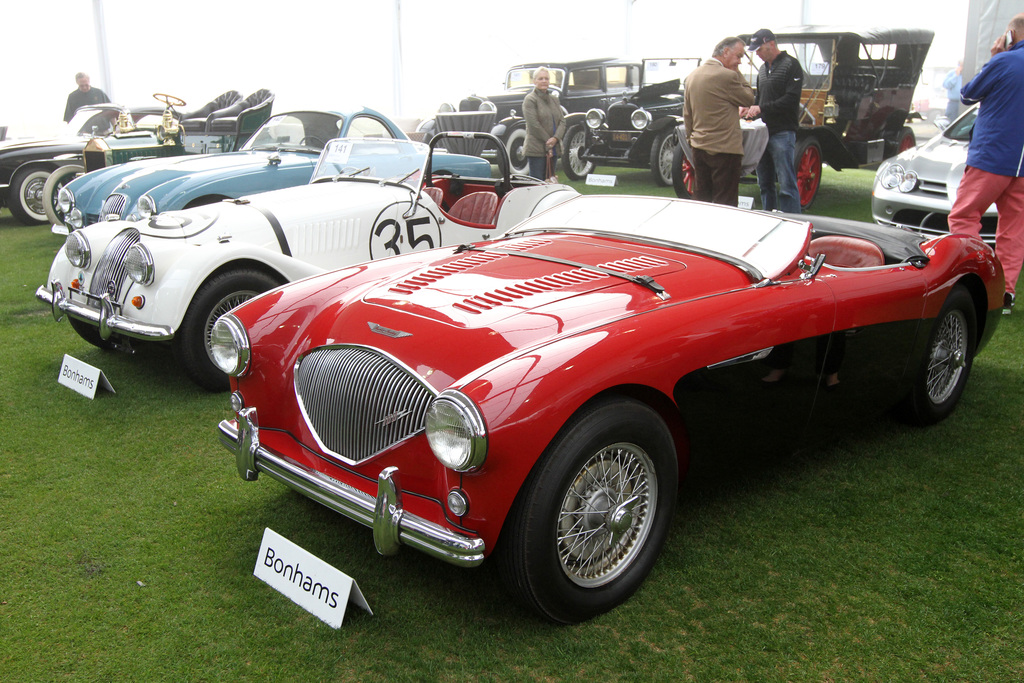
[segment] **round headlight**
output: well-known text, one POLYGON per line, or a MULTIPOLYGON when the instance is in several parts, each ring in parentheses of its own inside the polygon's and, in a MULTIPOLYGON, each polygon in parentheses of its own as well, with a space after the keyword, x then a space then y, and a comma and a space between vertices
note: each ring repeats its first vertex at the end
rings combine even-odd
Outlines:
POLYGON ((81 232, 73 232, 68 235, 65 244, 65 253, 70 263, 78 268, 87 268, 91 260, 91 249, 87 239, 81 232))
POLYGON ((644 130, 651 122, 652 118, 649 112, 641 108, 636 110, 631 114, 630 119, 632 126, 637 130, 644 130))
POLYGON ((478 107, 478 111, 487 111, 496 112, 497 108, 495 104, 491 101, 487 100, 483 100, 478 107))
POLYGON ((890 189, 894 189, 902 183, 905 173, 903 167, 898 164, 893 164, 883 171, 880 181, 883 188, 890 189))
POLYGON ((605 119, 604 112, 598 109, 591 109, 587 112, 585 120, 586 125, 592 129, 600 128, 605 119))
POLYGON ((126 272, 130 279, 135 282, 142 285, 149 285, 153 283, 155 273, 154 264, 154 260, 150 251, 146 246, 140 243, 136 243, 127 250, 124 263, 126 272))
POLYGON ((155 200, 147 194, 143 194, 139 199, 137 203, 137 212, 143 219, 147 218, 158 213, 155 200))
POLYGON ((425 421, 427 438, 431 449, 436 457, 445 467, 460 472, 470 471, 481 466, 486 458, 487 446, 486 428, 483 419, 474 403, 462 393, 454 390, 446 390, 437 397, 428 408, 425 421))
POLYGON ((230 375, 241 376, 247 371, 250 359, 250 343, 247 332, 239 320, 230 314, 225 314, 216 321, 212 328, 209 342, 211 359, 221 370, 230 375))
POLYGON ((66 216, 74 206, 74 197, 73 192, 66 187, 61 187, 57 196, 57 205, 61 212, 66 216))
POLYGON ((902 180, 898 185, 898 190, 903 193, 908 193, 917 188, 919 176, 916 171, 908 171, 904 176, 902 180))

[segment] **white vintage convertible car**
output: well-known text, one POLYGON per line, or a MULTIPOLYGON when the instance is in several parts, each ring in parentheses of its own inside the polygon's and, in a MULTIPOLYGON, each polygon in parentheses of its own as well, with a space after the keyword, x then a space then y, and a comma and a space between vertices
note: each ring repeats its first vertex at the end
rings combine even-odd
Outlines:
POLYGON ((102 222, 71 233, 52 264, 46 284, 37 288, 36 298, 50 307, 57 322, 65 318, 85 340, 103 348, 129 350, 137 340, 169 343, 187 376, 209 390, 227 390, 229 381, 210 356, 210 332, 218 317, 255 295, 291 281, 357 263, 431 248, 490 239, 530 216, 577 194, 573 189, 512 175, 503 145, 484 133, 443 133, 427 144, 381 139, 337 139, 326 145, 309 185, 253 195, 209 205, 155 215, 146 220, 102 222), (483 158, 448 153, 459 145, 483 143, 497 148, 497 172, 483 158), (472 168, 472 176, 451 170, 472 168))

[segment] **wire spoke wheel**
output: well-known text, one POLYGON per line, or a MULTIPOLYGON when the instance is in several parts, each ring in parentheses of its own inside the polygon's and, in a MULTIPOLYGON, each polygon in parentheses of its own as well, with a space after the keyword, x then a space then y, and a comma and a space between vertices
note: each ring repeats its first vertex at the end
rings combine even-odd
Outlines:
POLYGON ((958 385, 961 375, 966 369, 968 357, 968 334, 967 321, 962 311, 954 309, 941 322, 929 358, 926 379, 928 397, 935 405, 945 401, 951 396, 958 385))
POLYGON ((229 311, 261 293, 262 292, 251 290, 241 291, 233 292, 225 296, 214 305, 206 319, 204 326, 203 338, 205 342, 206 351, 212 363, 213 361, 211 345, 212 330, 214 325, 218 319, 229 311))
POLYGON ((557 522, 558 554, 562 569, 572 582, 583 587, 596 587, 615 579, 633 560, 639 552, 651 530, 658 499, 657 481, 651 458, 635 444, 617 443, 599 451, 584 464, 564 496, 557 522))

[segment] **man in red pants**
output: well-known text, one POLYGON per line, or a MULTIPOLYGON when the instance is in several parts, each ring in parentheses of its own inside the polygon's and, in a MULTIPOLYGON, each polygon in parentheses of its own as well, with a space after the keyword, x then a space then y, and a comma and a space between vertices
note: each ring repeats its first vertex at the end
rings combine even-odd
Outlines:
POLYGON ((1024 128, 1020 119, 1024 106, 1024 12, 1012 18, 1006 34, 1000 37, 992 47, 992 58, 973 79, 961 89, 961 100, 967 104, 981 102, 969 148, 966 169, 948 220, 950 232, 980 235, 982 214, 994 202, 997 208, 996 253, 1003 267, 1006 283, 1003 313, 1010 314, 1014 302, 1016 285, 1024 260, 1024 128))

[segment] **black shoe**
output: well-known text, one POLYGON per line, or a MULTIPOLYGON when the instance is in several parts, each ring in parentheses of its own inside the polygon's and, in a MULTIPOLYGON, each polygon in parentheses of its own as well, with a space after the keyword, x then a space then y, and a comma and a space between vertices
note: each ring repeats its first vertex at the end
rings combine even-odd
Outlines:
POLYGON ((1015 294, 1008 292, 1004 292, 1003 307, 1002 313, 1005 315, 1011 314, 1012 308, 1014 304, 1015 300, 1015 294))

